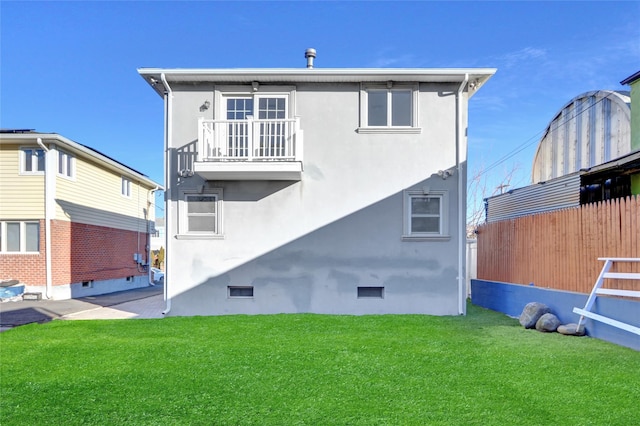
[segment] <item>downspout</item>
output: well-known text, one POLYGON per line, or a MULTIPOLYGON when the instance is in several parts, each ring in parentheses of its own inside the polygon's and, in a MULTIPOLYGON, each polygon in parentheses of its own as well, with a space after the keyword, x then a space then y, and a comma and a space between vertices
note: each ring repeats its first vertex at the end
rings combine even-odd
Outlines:
POLYGON ((469 80, 469 74, 465 73, 463 81, 459 87, 457 93, 457 110, 456 119, 457 123, 456 152, 456 163, 458 190, 458 227, 459 231, 458 242, 458 268, 459 314, 466 315, 466 280, 465 265, 466 243, 466 210, 462 206, 466 206, 465 199, 465 182, 463 182, 463 168, 461 162, 461 152, 463 144, 466 158, 467 149, 466 144, 462 142, 465 137, 462 119, 462 94, 469 80))
MULTIPOLYGON (((148 280, 150 286, 155 286, 152 277, 153 275, 151 269, 152 268, 151 261, 151 244, 150 246, 151 238, 150 221, 148 221, 147 228, 147 240, 149 243, 149 248, 147 258, 148 280)), ((160 187, 156 185, 155 189, 151 190, 149 194, 151 198, 151 202, 148 202, 149 206, 148 210, 150 211, 151 207, 155 208, 155 200, 153 197, 156 191, 158 191, 160 187)), ((155 219, 155 213, 154 216, 155 219)))
POLYGON ((165 125, 164 132, 164 158, 165 216, 165 266, 164 295, 166 307, 162 314, 165 315, 169 313, 171 309, 171 298, 169 297, 168 286, 170 282, 169 276, 170 262, 166 261, 169 259, 169 247, 168 243, 169 234, 168 230, 172 223, 171 218, 171 209, 167 197, 171 198, 170 173, 171 161, 169 148, 172 131, 172 116, 171 112, 172 104, 172 91, 167 81, 164 73, 161 73, 161 79, 165 88, 164 95, 164 121, 165 125))
POLYGON ((45 253, 46 279, 45 296, 48 300, 52 298, 52 275, 51 230, 51 222, 53 214, 53 203, 55 191, 54 180, 56 176, 49 173, 54 168, 50 166, 51 159, 50 150, 44 144, 41 138, 37 137, 37 144, 45 151, 45 164, 44 177, 45 183, 44 187, 45 209, 45 253))

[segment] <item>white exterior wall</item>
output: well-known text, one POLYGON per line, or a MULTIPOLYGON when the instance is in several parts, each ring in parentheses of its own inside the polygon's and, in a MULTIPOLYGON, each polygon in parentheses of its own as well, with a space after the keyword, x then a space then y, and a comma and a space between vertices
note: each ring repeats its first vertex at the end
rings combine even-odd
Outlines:
MULTIPOLYGON (((307 84, 296 84, 295 106, 305 137, 302 181, 242 181, 206 182, 197 175, 178 179, 174 154, 169 172, 167 231, 167 296, 171 301, 170 315, 199 315, 304 312, 346 314, 398 313, 459 314, 458 278, 459 243, 457 178, 462 178, 466 188, 465 172, 443 179, 436 173, 456 167, 456 91, 460 84, 421 83, 419 97, 419 134, 358 134, 360 101, 359 84, 307 84), (223 239, 176 239, 179 216, 178 202, 182 190, 202 187, 223 189, 223 239), (446 213, 449 239, 428 241, 403 241, 403 190, 411 189, 446 190, 446 213), (384 299, 357 299, 357 286, 384 286, 384 299), (254 297, 243 299, 226 297, 228 286, 254 286, 254 297)), ((196 141, 198 117, 214 118, 214 108, 200 113, 199 106, 208 98, 213 105, 213 84, 199 91, 190 86, 184 92, 176 85, 170 104, 170 151, 180 149, 196 141)), ((462 95, 462 128, 466 129, 467 95, 462 95)), ((466 140, 463 134, 461 161, 466 164, 466 140)), ((268 90, 268 86, 261 85, 260 92, 268 90)))

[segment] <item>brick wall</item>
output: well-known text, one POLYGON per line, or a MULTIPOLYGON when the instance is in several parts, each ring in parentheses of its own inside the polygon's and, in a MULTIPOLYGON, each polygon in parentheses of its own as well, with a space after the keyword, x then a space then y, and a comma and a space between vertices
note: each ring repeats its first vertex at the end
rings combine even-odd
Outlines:
POLYGON ((143 254, 143 259, 147 261, 147 255, 145 249, 148 243, 147 235, 144 231, 138 232, 63 221, 53 221, 52 227, 53 257, 52 263, 53 275, 53 285, 59 285, 93 280, 98 281, 112 279, 124 278, 129 276, 142 275, 147 273, 139 271, 133 259, 133 254, 139 252, 143 254))
MULTIPOLYGON (((148 261, 146 247, 149 243, 148 236, 145 231, 137 232, 57 220, 53 220, 51 228, 52 252, 52 282, 53 286, 90 281, 98 281, 123 278, 130 276, 144 275, 147 273, 139 271, 133 259, 133 253, 141 252, 144 262, 148 261)), ((30 286, 46 286, 45 230, 44 220, 40 220, 40 254, 0 254, 0 279, 17 279, 30 286)))
POLYGON ((29 285, 46 285, 45 237, 44 220, 40 220, 40 229, 39 254, 16 254, 4 253, 0 254, 0 279, 15 279, 29 285))

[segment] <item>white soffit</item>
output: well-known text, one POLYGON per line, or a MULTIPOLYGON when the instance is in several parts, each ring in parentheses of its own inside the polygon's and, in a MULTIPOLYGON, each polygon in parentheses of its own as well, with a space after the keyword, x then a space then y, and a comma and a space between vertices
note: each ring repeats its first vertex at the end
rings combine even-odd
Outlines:
POLYGON ((137 71, 159 94, 163 74, 169 84, 174 83, 249 83, 256 81, 263 83, 348 83, 389 81, 402 82, 463 82, 466 76, 475 84, 474 91, 478 89, 497 71, 493 68, 484 68, 420 69, 412 68, 384 69, 380 68, 362 69, 267 69, 175 69, 141 68, 137 71))

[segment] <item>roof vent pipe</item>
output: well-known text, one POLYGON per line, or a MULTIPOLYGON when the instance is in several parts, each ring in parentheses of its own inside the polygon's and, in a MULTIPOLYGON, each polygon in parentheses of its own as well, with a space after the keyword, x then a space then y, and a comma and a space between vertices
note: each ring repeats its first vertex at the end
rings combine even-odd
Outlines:
POLYGON ((313 61, 316 56, 316 50, 312 48, 308 48, 305 52, 305 57, 307 60, 307 68, 312 70, 313 66, 313 61))

